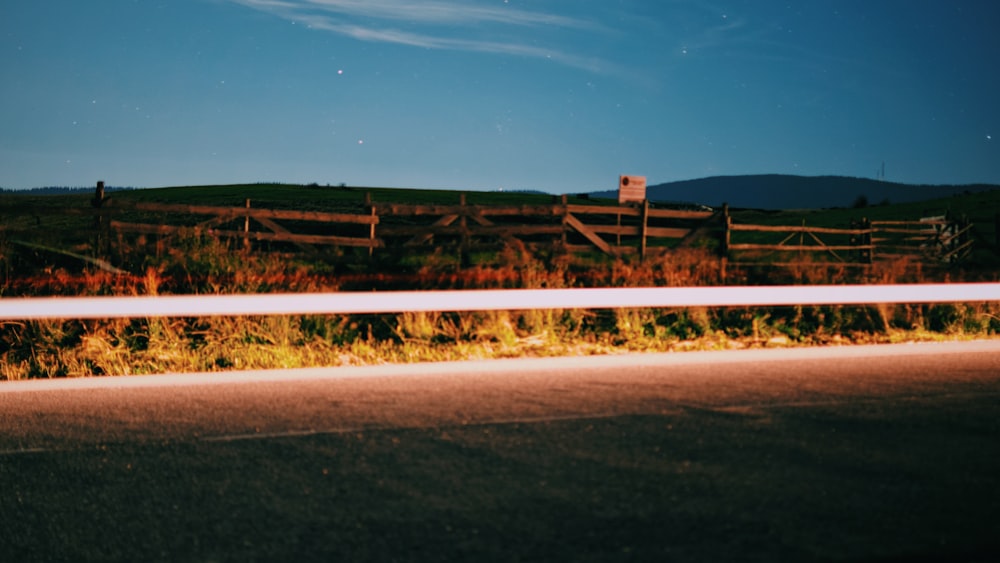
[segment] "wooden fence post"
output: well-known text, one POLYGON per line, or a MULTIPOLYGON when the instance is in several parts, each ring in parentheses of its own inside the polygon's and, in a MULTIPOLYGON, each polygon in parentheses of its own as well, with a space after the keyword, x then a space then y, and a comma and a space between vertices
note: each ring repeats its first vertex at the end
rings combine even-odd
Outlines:
POLYGON ((640 261, 644 260, 646 255, 647 247, 648 214, 649 208, 649 199, 644 199, 642 203, 640 222, 641 220, 640 229, 640 261))
POLYGON ((804 238, 805 232, 804 230, 806 226, 806 220, 807 219, 803 218, 801 224, 803 230, 799 234, 799 244, 800 248, 798 252, 799 260, 801 263, 803 254, 804 238))
POLYGON ((720 282, 725 283, 727 276, 727 269, 729 254, 729 249, 731 242, 731 218, 728 203, 723 203, 721 219, 722 219, 722 234, 720 248, 720 282))
POLYGON ((377 210, 373 204, 370 208, 370 214, 373 219, 369 226, 369 238, 370 243, 369 245, 368 252, 370 259, 373 255, 374 251, 376 235, 376 231, 375 218, 377 218, 377 210))
POLYGON ((103 210, 104 205, 109 199, 105 194, 105 183, 99 180, 96 185, 95 197, 91 201, 92 206, 98 210, 95 219, 95 231, 96 229, 94 248, 95 254, 105 258, 110 251, 110 223, 103 210))
POLYGON ((469 253, 470 239, 468 227, 468 215, 466 193, 462 192, 460 196, 459 204, 461 208, 460 219, 459 217, 460 227, 460 246, 459 251, 460 267, 464 268, 469 266, 469 253))
POLYGON ((562 246, 562 251, 564 251, 568 242, 567 239, 568 227, 567 223, 568 207, 568 196, 564 193, 561 198, 561 220, 562 228, 560 241, 562 246))
MULTIPOLYGON (((244 217, 244 225, 243 229, 244 235, 243 242, 244 250, 249 252, 250 248, 249 230, 250 220, 249 212, 244 217)), ((245 201, 245 208, 249 210, 251 206, 251 201, 248 197, 245 201)))
POLYGON ((850 229, 856 231, 862 231, 859 233, 855 233, 850 236, 849 241, 852 246, 858 246, 857 255, 857 259, 859 263, 866 264, 870 264, 870 249, 859 248, 870 244, 870 240, 869 233, 864 232, 865 229, 870 229, 871 225, 864 217, 860 221, 851 219, 850 224, 850 229))
POLYGON ((861 236, 862 244, 868 247, 862 251, 862 261, 867 264, 872 264, 873 262, 875 252, 873 246, 873 226, 871 221, 866 217, 862 217, 862 227, 866 232, 861 236))
MULTIPOLYGON (((365 192, 363 205, 368 209, 371 216, 376 218, 377 214, 377 210, 372 198, 371 192, 365 192)), ((368 252, 369 258, 373 257, 375 242, 375 224, 373 221, 369 226, 369 243, 368 252)))
POLYGON ((621 238, 622 215, 620 211, 621 207, 621 204, 619 204, 619 211, 616 215, 616 224, 617 228, 616 235, 616 246, 620 248, 622 243, 621 238))
POLYGON ((722 214, 722 225, 723 229, 721 249, 721 253, 724 257, 728 258, 731 241, 731 234, 732 220, 730 214, 728 203, 723 203, 722 214))

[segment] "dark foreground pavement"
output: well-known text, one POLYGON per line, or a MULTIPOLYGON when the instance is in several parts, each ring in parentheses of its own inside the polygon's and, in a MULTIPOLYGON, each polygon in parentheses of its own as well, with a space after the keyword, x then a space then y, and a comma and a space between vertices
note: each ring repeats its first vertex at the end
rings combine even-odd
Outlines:
POLYGON ((996 342, 915 347, 878 347, 809 354, 680 355, 600 359, 565 366, 555 361, 421 368, 407 376, 343 369, 344 377, 265 377, 251 384, 155 383, 63 390, 0 385, 0 561, 826 561, 1000 561, 1000 347, 996 342))

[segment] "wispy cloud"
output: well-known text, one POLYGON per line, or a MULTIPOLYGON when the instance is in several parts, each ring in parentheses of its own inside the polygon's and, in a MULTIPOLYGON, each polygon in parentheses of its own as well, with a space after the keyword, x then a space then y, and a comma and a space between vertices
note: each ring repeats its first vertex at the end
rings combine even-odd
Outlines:
POLYGON ((578 19, 560 15, 520 10, 506 4, 502 7, 475 5, 468 2, 381 0, 304 0, 296 4, 337 13, 398 20, 413 22, 466 24, 480 22, 490 22, 520 25, 554 25, 564 27, 588 28, 595 27, 593 23, 578 19))
POLYGON ((608 69, 609 65, 599 59, 578 55, 559 48, 549 48, 519 39, 517 33, 504 32, 491 39, 473 35, 470 29, 482 30, 483 26, 494 26, 498 32, 523 28, 545 28, 595 33, 605 30, 600 23, 558 14, 522 10, 505 3, 500 6, 487 6, 463 0, 230 0, 236 3, 286 19, 303 23, 315 29, 327 31, 364 41, 381 42, 427 48, 502 54, 548 59, 560 64, 596 72, 608 69), (397 23, 404 23, 408 27, 415 27, 416 31, 399 29, 397 23))

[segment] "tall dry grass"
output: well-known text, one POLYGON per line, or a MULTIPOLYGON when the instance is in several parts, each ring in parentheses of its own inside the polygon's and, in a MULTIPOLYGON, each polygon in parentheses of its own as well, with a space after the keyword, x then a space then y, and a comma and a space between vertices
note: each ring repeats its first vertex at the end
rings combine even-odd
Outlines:
MULTIPOLYGON (((632 309, 604 311, 562 310, 493 311, 466 313, 404 313, 397 315, 309 315, 264 317, 157 318, 10 322, 0 325, 0 379, 12 379, 304 367, 527 356, 599 354, 615 351, 650 351, 930 339, 993 335, 1000 331, 1000 311, 995 303, 984 304, 695 308, 632 309)), ((722 282, 724 265, 706 250, 677 249, 649 259, 583 260, 551 250, 540 254, 513 242, 487 263, 461 269, 452 256, 442 252, 422 259, 406 271, 377 264, 367 271, 246 252, 239 246, 206 237, 187 237, 158 255, 137 253, 125 259, 133 275, 50 267, 7 278, 2 295, 145 295, 332 291, 363 288, 556 288, 590 286, 698 286, 722 282)), ((726 283, 829 283, 918 281, 919 269, 903 263, 882 265, 862 272, 822 265, 754 271, 728 268, 726 283)))

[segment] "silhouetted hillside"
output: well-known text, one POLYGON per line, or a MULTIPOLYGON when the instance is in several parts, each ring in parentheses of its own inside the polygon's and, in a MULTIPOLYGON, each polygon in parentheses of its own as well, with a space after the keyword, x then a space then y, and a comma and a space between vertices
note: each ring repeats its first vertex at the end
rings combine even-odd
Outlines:
MULTIPOLYGON (((647 188, 647 198, 652 201, 697 203, 716 207, 724 203, 737 208, 781 209, 851 207, 863 197, 870 206, 885 202, 899 203, 929 200, 961 193, 1000 189, 998 185, 981 184, 956 186, 952 185, 937 186, 900 184, 869 179, 834 176, 808 177, 788 175, 746 175, 742 176, 722 176, 652 185, 647 188)), ((617 190, 590 193, 592 197, 617 198, 617 190)))
MULTIPOLYGON (((0 193, 13 193, 27 195, 57 195, 79 193, 94 193, 95 187, 66 187, 52 186, 50 187, 42 187, 22 189, 10 189, 0 188, 0 193)), ((121 187, 109 186, 104 189, 108 192, 123 191, 136 189, 132 187, 121 187)))

